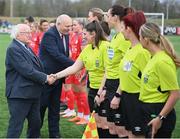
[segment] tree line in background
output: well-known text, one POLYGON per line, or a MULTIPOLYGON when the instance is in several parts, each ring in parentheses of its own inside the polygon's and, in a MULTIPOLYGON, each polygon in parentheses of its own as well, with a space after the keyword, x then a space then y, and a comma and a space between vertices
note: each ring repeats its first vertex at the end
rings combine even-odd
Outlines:
POLYGON ((25 17, 31 15, 37 17, 55 17, 63 13, 69 14, 70 16, 75 17, 86 17, 89 9, 93 7, 98 7, 106 11, 114 4, 121 4, 128 7, 129 1, 131 1, 131 6, 138 10, 142 10, 145 12, 151 12, 155 13, 158 12, 162 12, 166 15, 167 11, 167 7, 169 12, 168 17, 171 18, 179 18, 180 16, 180 2, 179 0, 0 0, 0 16, 10 16, 10 1, 12 1, 13 7, 13 16, 16 17, 25 17))

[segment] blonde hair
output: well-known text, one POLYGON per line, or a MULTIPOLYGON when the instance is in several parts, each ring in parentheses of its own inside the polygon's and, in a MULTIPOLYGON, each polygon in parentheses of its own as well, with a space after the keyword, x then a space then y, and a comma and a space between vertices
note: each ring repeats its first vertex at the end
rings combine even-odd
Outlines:
POLYGON ((98 8, 93 8, 88 11, 91 12, 92 12, 93 16, 97 16, 97 17, 99 21, 103 21, 104 15, 104 13, 102 9, 98 8))
POLYGON ((174 48, 173 47, 173 46, 169 40, 162 35, 161 36, 161 31, 159 27, 156 24, 152 23, 147 23, 143 25, 142 25, 140 29, 140 34, 143 38, 147 38, 152 42, 155 44, 160 44, 160 49, 164 50, 172 59, 174 62, 176 66, 176 67, 180 67, 180 59, 175 52, 174 48))

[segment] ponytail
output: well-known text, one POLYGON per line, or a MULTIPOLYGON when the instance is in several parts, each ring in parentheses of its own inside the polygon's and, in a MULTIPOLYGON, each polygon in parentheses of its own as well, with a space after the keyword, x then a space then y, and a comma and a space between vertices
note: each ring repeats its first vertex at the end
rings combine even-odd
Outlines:
POLYGON ((143 25, 142 25, 140 29, 140 35, 144 38, 148 38, 152 43, 157 44, 160 48, 160 49, 165 51, 172 59, 174 62, 176 66, 176 67, 180 67, 180 59, 176 54, 172 44, 171 45, 170 41, 163 36, 161 35, 161 31, 159 27, 156 24, 152 23, 147 23, 143 25))
POLYGON ((96 33, 95 40, 95 44, 98 48, 99 42, 101 40, 106 40, 104 32, 100 24, 98 24, 100 23, 96 21, 96 20, 94 20, 96 28, 96 33))
POLYGON ((180 67, 180 59, 175 52, 175 51, 173 47, 173 46, 169 40, 164 37, 165 36, 160 35, 160 44, 162 49, 171 57, 174 62, 176 66, 176 67, 180 67))

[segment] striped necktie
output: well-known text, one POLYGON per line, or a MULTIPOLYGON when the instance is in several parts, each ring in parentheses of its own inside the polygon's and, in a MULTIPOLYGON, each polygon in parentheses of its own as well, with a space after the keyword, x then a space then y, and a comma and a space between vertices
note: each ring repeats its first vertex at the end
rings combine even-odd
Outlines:
POLYGON ((40 61, 39 61, 37 56, 35 55, 31 49, 32 48, 29 48, 26 44, 25 47, 33 57, 37 62, 39 66, 40 65, 40 61))
POLYGON ((62 36, 63 42, 65 54, 66 54, 67 49, 65 36, 63 34, 62 36))
POLYGON ((29 47, 25 44, 26 51, 27 49, 29 52, 30 53, 33 55, 29 47))

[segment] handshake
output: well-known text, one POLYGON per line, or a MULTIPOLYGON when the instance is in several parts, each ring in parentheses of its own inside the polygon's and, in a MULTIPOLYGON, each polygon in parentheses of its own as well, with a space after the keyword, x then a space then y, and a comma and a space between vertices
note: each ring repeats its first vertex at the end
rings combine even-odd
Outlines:
POLYGON ((47 75, 47 82, 50 86, 51 85, 57 80, 57 75, 55 74, 49 74, 51 75, 47 75))

